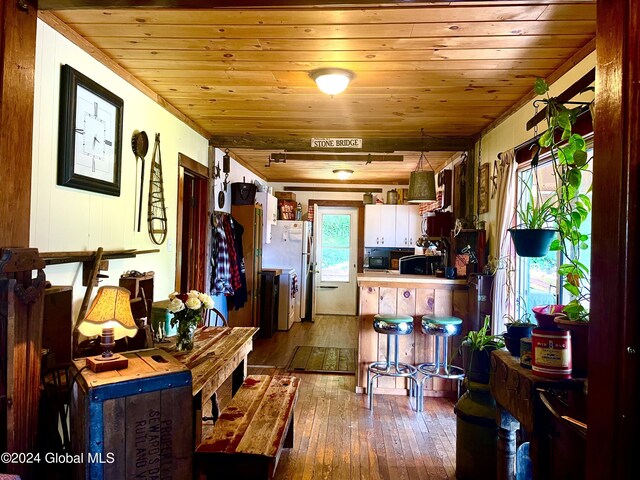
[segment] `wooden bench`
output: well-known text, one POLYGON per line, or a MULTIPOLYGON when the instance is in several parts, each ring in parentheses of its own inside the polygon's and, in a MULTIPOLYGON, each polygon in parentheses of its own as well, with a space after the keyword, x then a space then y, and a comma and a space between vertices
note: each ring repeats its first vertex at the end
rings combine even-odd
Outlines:
POLYGON ((269 479, 273 477, 282 449, 293 447, 293 416, 300 379, 292 376, 251 375, 247 377, 240 388, 226 408, 221 413, 210 435, 206 436, 196 450, 197 457, 201 470, 208 479, 221 478, 246 479, 269 479))

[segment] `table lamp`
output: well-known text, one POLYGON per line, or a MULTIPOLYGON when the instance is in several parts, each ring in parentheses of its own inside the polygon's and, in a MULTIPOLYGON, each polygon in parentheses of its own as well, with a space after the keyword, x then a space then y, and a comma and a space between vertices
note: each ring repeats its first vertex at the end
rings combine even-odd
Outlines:
POLYGON ((100 335, 103 351, 102 355, 86 358, 86 364, 93 372, 100 372, 128 368, 128 359, 111 351, 115 344, 115 340, 125 337, 132 337, 137 333, 138 329, 133 318, 130 303, 130 292, 125 288, 113 286, 100 287, 94 300, 85 317, 78 327, 79 332, 88 337, 100 335))

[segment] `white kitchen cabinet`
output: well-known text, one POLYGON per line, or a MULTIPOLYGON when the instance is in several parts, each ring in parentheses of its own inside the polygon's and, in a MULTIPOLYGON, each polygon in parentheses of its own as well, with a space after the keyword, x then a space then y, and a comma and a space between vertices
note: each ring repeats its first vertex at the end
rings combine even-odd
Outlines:
POLYGON ((400 247, 411 248, 415 246, 416 241, 421 235, 421 231, 419 211, 419 205, 396 205, 396 247, 400 247))
POLYGON ((409 205, 409 238, 410 240, 409 247, 415 247, 417 240, 422 237, 422 218, 419 213, 419 205, 409 205))
POLYGON ((277 224, 277 198, 274 196, 266 192, 257 192, 255 198, 255 202, 263 205, 263 243, 267 244, 271 243, 272 234, 271 233, 271 226, 277 224))
POLYGON ((419 205, 387 205, 378 204, 374 205, 365 205, 365 247, 373 247, 410 248, 414 246, 416 241, 420 236, 420 218, 418 213, 419 205))
POLYGON ((365 205, 365 247, 396 247, 395 210, 396 205, 389 205, 378 204, 374 205, 365 205))

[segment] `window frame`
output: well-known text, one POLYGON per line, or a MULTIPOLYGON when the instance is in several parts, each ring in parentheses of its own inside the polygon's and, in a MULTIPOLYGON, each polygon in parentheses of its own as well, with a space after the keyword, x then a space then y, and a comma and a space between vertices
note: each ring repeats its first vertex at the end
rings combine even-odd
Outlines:
MULTIPOLYGON (((526 278, 530 279, 530 266, 529 259, 525 262, 522 257, 517 256, 514 266, 514 277, 515 284, 512 294, 515 298, 512 298, 515 310, 516 318, 520 318, 526 313, 530 311, 535 305, 523 305, 522 285, 526 278), (526 268, 522 267, 526 263, 526 268)), ((517 208, 519 207, 522 194, 521 177, 525 172, 532 170, 530 158, 525 161, 518 162, 516 174, 515 205, 516 210, 513 217, 512 227, 516 226, 518 221, 517 216, 517 208)), ((571 298, 570 293, 565 291, 562 287, 564 281, 562 275, 556 273, 555 300, 556 304, 564 304, 565 294, 571 298)), ((537 168, 547 165, 552 162, 551 153, 547 150, 540 155, 537 168)), ((583 136, 585 142, 587 151, 593 152, 594 144, 593 131, 583 136)), ((562 265, 563 260, 559 250, 556 254, 556 266, 562 265)))

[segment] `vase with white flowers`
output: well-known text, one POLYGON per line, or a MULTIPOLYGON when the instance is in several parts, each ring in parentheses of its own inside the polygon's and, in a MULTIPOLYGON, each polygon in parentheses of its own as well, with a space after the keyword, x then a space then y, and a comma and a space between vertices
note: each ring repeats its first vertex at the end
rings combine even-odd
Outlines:
POLYGON ((196 327, 201 322, 205 310, 213 308, 213 300, 209 295, 193 290, 192 290, 187 293, 182 293, 174 292, 169 295, 170 303, 168 309, 173 315, 171 323, 172 328, 177 325, 177 336, 176 349, 179 351, 190 351, 193 347, 193 340, 196 327))

